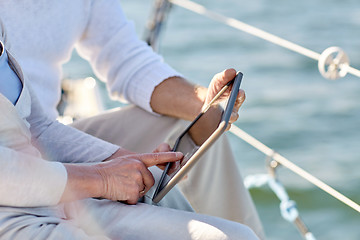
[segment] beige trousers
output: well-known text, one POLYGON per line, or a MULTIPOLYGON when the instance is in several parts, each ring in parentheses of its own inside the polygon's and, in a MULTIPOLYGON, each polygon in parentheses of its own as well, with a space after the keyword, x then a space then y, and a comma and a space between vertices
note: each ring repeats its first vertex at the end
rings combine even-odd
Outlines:
POLYGON ((140 203, 136 205, 128 205, 107 200, 86 199, 55 207, 41 208, 12 208, 0 207, 0 239, 24 240, 25 239, 48 240, 106 240, 110 239, 133 240, 201 240, 254 240, 258 239, 252 230, 246 226, 238 223, 222 219, 189 212, 182 211, 140 203))
MULTIPOLYGON (((225 136, 219 139, 202 158, 189 173, 186 179, 181 182, 178 186, 194 210, 199 213, 215 216, 242 223, 253 229, 260 238, 264 239, 264 233, 258 215, 248 191, 245 187, 237 165, 231 151, 230 144, 225 136)), ((172 142, 177 135, 183 130, 186 123, 173 118, 161 116, 155 116, 137 107, 130 106, 120 109, 112 110, 100 115, 90 118, 76 121, 73 126, 85 132, 133 151, 138 152, 152 152, 161 142, 172 142)), ((185 210, 189 210, 188 202, 184 201, 181 193, 175 189, 159 203, 163 206, 185 210)), ((159 174, 155 173, 155 178, 159 178, 159 174)))

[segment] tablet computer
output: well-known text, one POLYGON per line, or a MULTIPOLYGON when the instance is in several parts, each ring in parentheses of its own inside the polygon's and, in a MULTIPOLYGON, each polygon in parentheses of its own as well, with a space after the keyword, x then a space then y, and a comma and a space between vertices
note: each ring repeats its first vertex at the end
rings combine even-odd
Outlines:
POLYGON ((162 174, 153 196, 153 202, 157 203, 180 181, 205 152, 219 137, 227 129, 230 117, 237 98, 243 74, 239 71, 235 78, 222 88, 221 90, 193 121, 186 128, 177 139, 171 151, 178 151, 182 152, 184 156, 180 163, 181 164, 168 163, 162 174), (201 142, 199 146, 193 144, 193 148, 188 146, 192 144, 185 143, 191 138, 189 133, 194 127, 204 131, 204 127, 201 122, 201 119, 206 118, 206 114, 210 114, 211 105, 219 99, 228 88, 231 88, 230 94, 224 101, 219 104, 221 107, 221 117, 213 126, 208 128, 201 134, 202 138, 201 142))

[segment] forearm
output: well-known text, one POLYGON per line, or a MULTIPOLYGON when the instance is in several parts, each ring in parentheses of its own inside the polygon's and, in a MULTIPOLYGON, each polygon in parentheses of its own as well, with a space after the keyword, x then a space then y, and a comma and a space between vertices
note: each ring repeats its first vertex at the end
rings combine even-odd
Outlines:
POLYGON ((66 202, 88 198, 95 197, 100 197, 101 195, 102 184, 102 180, 97 170, 95 165, 90 165, 68 164, 64 164, 67 171, 68 176, 66 186, 62 196, 59 202, 66 202))
POLYGON ((183 78, 179 77, 171 77, 158 85, 154 90, 151 99, 150 104, 154 112, 165 115, 179 118, 187 120, 193 120, 200 112, 205 100, 206 94, 207 89, 204 87, 196 86, 190 83, 183 78))
MULTIPOLYGON (((174 77, 165 80, 154 89, 150 103, 153 110, 158 113, 191 121, 201 112, 202 107, 207 105, 225 85, 235 77, 236 73, 235 69, 227 69, 220 73, 216 74, 210 83, 209 89, 202 87, 197 87, 191 84, 182 78, 174 77)), ((197 145, 201 144, 208 137, 207 134, 217 127, 222 110, 218 104, 213 104, 209 110, 190 130, 190 134, 197 145)), ((237 100, 233 109, 233 113, 230 118, 230 124, 237 120, 237 111, 246 97, 243 91, 239 93, 237 100)), ((224 97, 229 94, 230 90, 229 89, 224 93, 224 97)))

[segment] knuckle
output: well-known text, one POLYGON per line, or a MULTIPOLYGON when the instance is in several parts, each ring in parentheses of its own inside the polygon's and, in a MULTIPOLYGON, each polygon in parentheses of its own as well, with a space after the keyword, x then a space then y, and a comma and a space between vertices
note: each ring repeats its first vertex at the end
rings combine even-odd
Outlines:
POLYGON ((133 190, 129 190, 128 194, 127 201, 133 201, 138 199, 139 193, 138 187, 135 188, 131 189, 133 190))
POLYGON ((133 164, 134 168, 140 170, 144 167, 144 165, 140 160, 134 159, 133 164))
POLYGON ((133 177, 133 179, 134 179, 136 183, 142 182, 143 178, 141 173, 140 172, 136 172, 133 177))
POLYGON ((170 146, 166 143, 161 143, 158 148, 158 152, 165 152, 170 150, 170 146))
POLYGON ((135 205, 137 203, 138 197, 138 196, 130 198, 129 198, 127 202, 128 204, 135 205))
POLYGON ((135 198, 133 197, 137 197, 140 191, 141 191, 138 185, 136 187, 132 188, 130 197, 135 198))
POLYGON ((153 157, 156 162, 158 162, 160 157, 160 154, 158 153, 154 153, 153 157))

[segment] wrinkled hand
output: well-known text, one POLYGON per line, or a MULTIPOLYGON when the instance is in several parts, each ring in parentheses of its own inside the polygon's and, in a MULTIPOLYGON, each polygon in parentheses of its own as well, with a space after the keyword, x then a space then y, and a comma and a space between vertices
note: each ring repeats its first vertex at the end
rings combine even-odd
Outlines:
POLYGON ((174 152, 161 152, 159 151, 154 153, 128 155, 109 160, 96 165, 95 164, 96 170, 101 177, 103 186, 102 189, 101 197, 104 198, 116 201, 124 201, 130 204, 136 204, 139 198, 143 196, 154 184, 154 179, 151 173, 147 168, 156 165, 161 165, 165 163, 178 161, 183 158, 182 153, 174 152))
MULTIPOLYGON (((224 86, 236 76, 236 70, 234 69, 227 69, 215 75, 210 83, 205 100, 204 105, 205 108, 208 104, 224 86)), ((238 119, 238 111, 245 99, 245 93, 244 91, 240 89, 232 113, 230 120, 230 124, 234 122, 238 119)), ((219 100, 224 99, 224 98, 229 96, 230 94, 230 89, 232 88, 228 88, 220 98, 219 100)))

